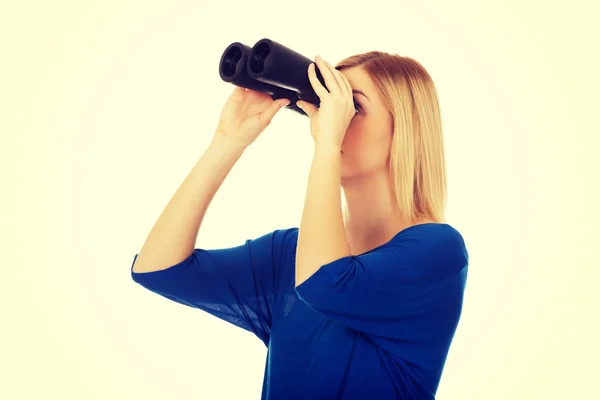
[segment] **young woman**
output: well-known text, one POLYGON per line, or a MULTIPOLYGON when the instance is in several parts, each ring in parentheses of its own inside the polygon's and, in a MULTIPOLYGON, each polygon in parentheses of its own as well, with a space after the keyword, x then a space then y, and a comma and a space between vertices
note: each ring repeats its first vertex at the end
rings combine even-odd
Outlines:
POLYGON ((461 233, 445 222, 446 176, 440 112, 435 86, 426 70, 414 59, 376 51, 346 58, 334 68, 318 56, 306 72, 321 101, 319 109, 303 101, 296 103, 309 115, 315 150, 300 227, 276 230, 233 248, 207 250, 194 247, 199 227, 209 204, 228 173, 243 152, 266 127, 286 100, 273 101, 268 95, 236 87, 224 107, 211 144, 167 205, 131 266, 132 280, 166 298, 204 311, 254 333, 268 347, 262 399, 435 399, 446 358, 460 317, 468 268, 468 253, 461 233), (323 74, 326 87, 316 78, 315 67, 323 74), (341 190, 346 204, 342 207, 341 190))

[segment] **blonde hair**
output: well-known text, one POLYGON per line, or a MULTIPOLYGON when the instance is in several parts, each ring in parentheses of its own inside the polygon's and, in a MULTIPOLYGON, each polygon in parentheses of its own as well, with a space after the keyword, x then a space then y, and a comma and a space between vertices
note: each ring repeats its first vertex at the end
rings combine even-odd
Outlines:
POLYGON ((384 105, 393 117, 393 136, 388 167, 393 185, 393 190, 399 213, 412 224, 427 218, 438 222, 445 222, 444 210, 446 205, 447 191, 447 182, 440 110, 436 88, 430 75, 420 63, 410 58, 378 51, 372 51, 346 58, 335 65, 336 70, 354 67, 360 67, 367 72, 373 82, 384 105))

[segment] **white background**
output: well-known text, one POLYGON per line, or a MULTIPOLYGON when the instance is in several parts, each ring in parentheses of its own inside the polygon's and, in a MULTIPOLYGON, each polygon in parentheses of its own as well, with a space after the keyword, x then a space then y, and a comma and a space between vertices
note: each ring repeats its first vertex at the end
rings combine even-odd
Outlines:
MULTIPOLYGON (((255 336, 201 311, 162 298, 131 281, 130 266, 161 211, 211 141, 221 108, 234 87, 220 80, 217 68, 222 51, 234 40, 250 45, 266 36, 312 59, 317 53, 332 64, 350 55, 377 49, 418 59, 432 75, 440 96, 449 182, 448 222, 463 234, 471 257, 463 314, 446 364, 437 396, 439 400, 589 398, 597 396, 598 348, 598 203, 598 58, 594 2, 493 1, 297 2, 118 1, 62 2, 21 1, 0 5, 0 130, 2 141, 2 321, 0 397, 8 399, 259 399, 267 350, 255 336)), ((308 119, 283 109, 235 166, 214 199, 200 229, 197 247, 212 248, 234 246, 273 230, 299 226, 313 148, 308 119)))

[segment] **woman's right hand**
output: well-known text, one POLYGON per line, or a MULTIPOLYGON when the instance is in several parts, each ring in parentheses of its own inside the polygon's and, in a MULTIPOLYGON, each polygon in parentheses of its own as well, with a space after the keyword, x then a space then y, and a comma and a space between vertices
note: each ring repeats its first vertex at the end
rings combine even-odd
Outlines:
POLYGON ((291 102, 287 99, 282 99, 274 100, 267 94, 237 86, 225 104, 221 112, 217 129, 214 135, 220 135, 240 146, 244 148, 248 147, 262 132, 270 123, 275 114, 284 106, 291 102))

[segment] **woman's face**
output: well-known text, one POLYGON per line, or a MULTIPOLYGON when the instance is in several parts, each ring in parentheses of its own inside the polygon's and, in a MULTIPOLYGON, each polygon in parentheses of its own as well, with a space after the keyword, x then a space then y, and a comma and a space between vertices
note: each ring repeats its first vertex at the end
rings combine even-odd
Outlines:
POLYGON ((355 102, 358 106, 355 115, 350 123, 342 143, 341 166, 342 177, 354 177, 371 175, 375 172, 379 172, 387 167, 391 147, 393 131, 393 119, 391 114, 386 110, 379 97, 376 88, 367 73, 360 67, 353 67, 341 70, 351 84, 353 91, 357 90, 365 94, 354 92, 355 102))

